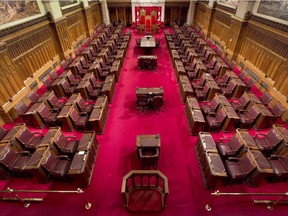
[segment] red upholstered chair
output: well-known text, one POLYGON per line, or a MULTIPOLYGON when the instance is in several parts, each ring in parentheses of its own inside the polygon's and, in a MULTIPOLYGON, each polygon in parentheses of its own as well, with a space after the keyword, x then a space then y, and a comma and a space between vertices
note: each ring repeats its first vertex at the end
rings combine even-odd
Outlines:
POLYGON ((42 104, 40 108, 39 107, 38 112, 41 117, 44 121, 46 126, 49 127, 55 127, 60 124, 59 123, 57 117, 59 113, 59 109, 50 109, 44 104, 42 104))
POLYGON ((64 92, 67 97, 71 96, 74 92, 76 88, 76 86, 71 86, 66 79, 62 79, 60 83, 61 87, 63 88, 64 92))
POLYGON ((219 74, 221 67, 219 64, 216 64, 214 68, 215 69, 209 70, 209 72, 213 77, 217 77, 219 74))
POLYGON ((261 112, 257 106, 258 105, 253 105, 247 110, 240 110, 238 114, 240 119, 239 121, 240 125, 240 128, 248 128, 252 127, 254 123, 260 114, 261 112))
POLYGON ((108 67, 104 69, 100 66, 100 65, 96 67, 97 72, 99 77, 101 80, 105 80, 105 79, 109 74, 110 69, 108 69, 108 67))
POLYGON ((220 109, 216 112, 218 113, 209 113, 206 117, 207 126, 208 126, 210 131, 219 131, 222 126, 222 125, 226 118, 227 117, 226 114, 223 109, 220 109))
POLYGON ((78 130, 86 130, 86 128, 89 117, 88 113, 84 112, 78 112, 75 108, 71 110, 70 117, 73 123, 75 128, 78 130))
POLYGON ((244 110, 245 110, 246 107, 250 101, 246 96, 244 93, 239 99, 235 98, 232 98, 230 103, 231 103, 232 106, 235 111, 244 110))
POLYGON ((230 98, 232 96, 233 92, 235 89, 236 88, 236 84, 233 82, 229 82, 227 86, 228 87, 224 87, 220 88, 222 92, 222 93, 226 98, 230 98))
POLYGON ((270 93, 266 93, 264 94, 260 97, 260 101, 266 106, 268 106, 268 105, 272 100, 273 98, 274 97, 269 94, 270 93))
POLYGON ((61 110, 65 104, 66 102, 65 100, 61 101, 60 102, 54 93, 52 95, 51 93, 47 99, 47 101, 52 109, 57 110, 61 110))
POLYGON ((270 163, 272 167, 274 172, 276 175, 271 177, 271 180, 274 181, 280 180, 285 181, 287 181, 288 179, 288 156, 272 155, 269 159, 269 163, 270 163))
POLYGON ((100 93, 100 89, 96 89, 92 87, 91 83, 89 82, 86 87, 87 90, 89 95, 89 99, 94 99, 95 101, 98 97, 100 93))
POLYGON ((241 71, 241 72, 238 76, 243 82, 248 74, 246 71, 241 71))
POLYGON ((253 86, 255 82, 252 78, 249 78, 245 84, 246 84, 246 88, 245 89, 246 91, 250 91, 253 86))
POLYGON ((76 86, 80 83, 81 77, 78 77, 74 76, 72 72, 70 71, 68 72, 67 72, 65 77, 71 86, 76 86))
POLYGON ((251 158, 252 157, 248 154, 250 153, 245 153, 240 157, 230 157, 225 163, 226 170, 229 177, 232 183, 233 182, 238 183, 242 183, 256 167, 256 165, 251 158))
POLYGON ((65 136, 61 133, 54 141, 54 143, 57 147, 61 154, 71 154, 75 153, 76 150, 78 146, 79 142, 75 136, 65 136))
POLYGON ((22 132, 22 133, 16 136, 16 138, 19 142, 25 149, 34 151, 41 142, 44 136, 42 133, 38 132, 33 132, 33 133, 27 128, 25 128, 22 132))
POLYGON ((36 103, 39 98, 39 95, 36 94, 35 91, 31 91, 27 94, 26 98, 27 97, 31 104, 32 103, 36 103))
POLYGON ((77 100, 76 104, 78 108, 81 111, 79 112, 87 113, 88 113, 88 114, 92 112, 93 106, 93 105, 92 101, 88 101, 84 102, 86 101, 81 97, 81 99, 77 100))
POLYGON ((276 148, 283 140, 283 138, 280 133, 275 130, 276 129, 272 129, 266 134, 257 134, 254 136, 254 140, 257 145, 259 148, 263 153, 263 154, 268 155, 272 153, 274 148, 276 148))
POLYGON ((43 84, 47 87, 46 88, 48 91, 53 90, 52 87, 52 82, 50 78, 51 77, 45 76, 42 80, 43 84))
POLYGON ((210 113, 210 112, 214 112, 215 113, 220 103, 219 104, 219 100, 215 99, 217 98, 215 97, 210 101, 203 101, 201 108, 202 112, 206 115, 210 113))
POLYGON ((231 138, 220 138, 220 139, 216 144, 217 149, 219 153, 223 158, 234 157, 241 151, 244 145, 243 144, 238 137, 237 137, 235 133, 234 136, 231 138))
POLYGON ((210 89, 209 85, 205 84, 204 87, 200 88, 202 87, 195 88, 197 89, 195 91, 197 100, 203 100, 201 101, 205 100, 210 89))
MULTIPOLYGON (((14 174, 21 174, 24 168, 29 160, 31 156, 31 154, 27 151, 18 152, 8 146, 7 146, 1 151, 0 156, 0 163, 2 167, 2 170, 6 172, 6 176, 2 174, 1 176, 5 178, 7 178, 9 177, 11 173, 14 174)), ((1 167, 0 169, 1 171, 1 167)))
POLYGON ((205 81, 206 83, 205 77, 204 79, 201 75, 200 79, 194 79, 191 84, 192 84, 192 86, 194 89, 195 90, 198 88, 204 87, 205 81))
POLYGON ((53 81, 57 79, 58 78, 58 74, 53 70, 52 69, 49 73, 50 76, 53 81))
POLYGON ((228 83, 230 79, 230 75, 227 73, 226 73, 221 77, 217 77, 215 80, 219 87, 226 86, 227 86, 228 83))
POLYGON ((52 177, 65 179, 67 176, 68 171, 71 164, 71 160, 65 155, 55 156, 52 152, 48 152, 47 156, 46 156, 45 160, 41 165, 46 171, 47 172, 47 176, 48 178, 52 177))
POLYGON ((24 115, 28 109, 29 109, 27 105, 22 102, 17 103, 14 107, 15 111, 20 115, 24 115))
POLYGON ((282 115, 286 110, 280 103, 276 103, 271 110, 271 112, 274 116, 278 118, 282 116, 282 115))
POLYGON ((152 108, 156 110, 156 111, 160 110, 164 103, 164 101, 163 96, 154 96, 152 99, 151 104, 152 108))

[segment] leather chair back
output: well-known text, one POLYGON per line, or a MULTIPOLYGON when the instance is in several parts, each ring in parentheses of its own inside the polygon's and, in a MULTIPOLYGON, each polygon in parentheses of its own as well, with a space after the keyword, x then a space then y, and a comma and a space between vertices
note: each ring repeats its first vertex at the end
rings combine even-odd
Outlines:
POLYGON ((48 76, 47 76, 43 78, 42 81, 46 87, 49 87, 52 83, 52 82, 48 76))
POLYGON ((256 164, 253 162, 248 153, 247 153, 243 154, 243 155, 240 160, 239 163, 245 174, 247 175, 253 171, 256 167, 256 164))
POLYGON ((217 116, 216 117, 219 122, 223 123, 223 122, 226 118, 227 117, 225 111, 222 109, 221 109, 217 112, 217 116))
POLYGON ((220 103, 219 102, 216 98, 217 97, 215 97, 211 100, 210 105, 213 110, 216 110, 220 103))
POLYGON ((279 134, 278 135, 278 131, 277 133, 276 130, 271 129, 267 134, 265 137, 266 141, 268 142, 271 147, 275 147, 276 146, 282 141, 283 141, 283 137, 279 134))
POLYGON ((162 96, 154 96, 152 100, 152 106, 156 109, 160 108, 163 104, 164 101, 162 96))
POLYGON ((285 112, 285 108, 279 103, 278 103, 276 104, 275 104, 271 111, 272 113, 275 117, 279 117, 285 112))
POLYGON ((4 165, 4 166, 8 168, 12 167, 15 161, 16 161, 19 156, 16 151, 8 147, 4 148, 1 152, 0 159, 0 163, 4 165))
POLYGON ((27 98, 28 98, 30 102, 35 103, 36 103, 39 97, 34 91, 30 91, 27 96, 27 98))
POLYGON ((28 109, 28 107, 22 102, 20 102, 14 106, 14 108, 19 115, 24 115, 28 109))
POLYGON ((266 93, 262 95, 260 99, 261 102, 266 106, 270 103, 273 98, 273 96, 272 96, 268 93, 266 93))
POLYGON ((44 162, 41 164, 43 168, 50 173, 52 171, 53 171, 57 164, 57 160, 58 161, 56 156, 55 156, 50 152, 48 152, 44 162))
POLYGON ((29 131, 30 130, 26 128, 26 129, 22 131, 22 132, 19 136, 15 137, 25 146, 30 143, 30 142, 33 138, 33 134, 29 131))
POLYGON ((53 70, 48 74, 51 76, 52 80, 56 80, 58 78, 58 74, 53 70))
POLYGON ((0 126, 0 140, 2 140, 2 139, 7 133, 7 132, 4 128, 0 126))
POLYGON ((249 109, 247 113, 250 119, 254 120, 260 115, 260 111, 257 107, 253 106, 250 108, 249 109))
POLYGON ((236 133, 231 139, 229 143, 229 144, 231 148, 232 149, 237 152, 239 150, 243 147, 243 145, 240 140, 236 135, 236 133))

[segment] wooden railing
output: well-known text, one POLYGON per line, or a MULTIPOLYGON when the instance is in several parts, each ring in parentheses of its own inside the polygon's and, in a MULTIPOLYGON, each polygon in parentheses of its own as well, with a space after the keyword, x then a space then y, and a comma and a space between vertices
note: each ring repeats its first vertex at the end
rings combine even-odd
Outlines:
POLYGON ((169 192, 168 184, 168 180, 166 176, 161 172, 157 170, 131 170, 130 172, 126 174, 123 178, 121 192, 122 197, 123 195, 124 202, 124 206, 128 208, 129 200, 129 196, 132 191, 137 190, 157 190, 161 193, 162 197, 162 208, 165 208, 166 206, 167 199, 169 192))

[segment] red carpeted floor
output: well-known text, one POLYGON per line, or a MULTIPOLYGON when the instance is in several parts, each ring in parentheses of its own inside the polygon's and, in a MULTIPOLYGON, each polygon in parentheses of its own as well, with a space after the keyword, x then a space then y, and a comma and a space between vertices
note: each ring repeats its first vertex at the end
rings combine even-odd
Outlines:
MULTIPOLYGON (((44 194, 45 200, 41 203, 32 203, 29 208, 24 208, 21 204, 2 202, 0 215, 89 215, 97 216, 142 215, 166 215, 170 216, 181 215, 215 215, 220 216, 233 215, 287 215, 287 206, 276 206, 272 212, 264 206, 252 205, 253 197, 215 197, 210 195, 213 191, 205 189, 203 183, 194 147, 198 137, 190 135, 184 113, 184 106, 181 102, 175 77, 163 33, 161 31, 156 37, 162 38, 159 48, 155 49, 153 54, 158 55, 158 69, 153 71, 138 71, 137 66, 137 58, 142 49, 135 47, 135 38, 142 37, 133 33, 122 71, 113 102, 110 106, 110 112, 104 135, 97 136, 100 146, 91 184, 88 188, 84 189, 85 194, 44 194), (151 212, 129 212, 123 206, 123 201, 120 193, 122 177, 132 169, 141 169, 140 163, 136 157, 135 143, 137 134, 161 134, 161 154, 157 168, 169 178, 169 194, 166 209, 159 213, 151 212), (163 86, 165 103, 162 111, 158 113, 152 111, 142 112, 136 111, 135 96, 136 87, 158 87, 163 86), (85 210, 84 206, 87 201, 92 204, 91 210, 85 210), (211 212, 206 211, 205 204, 209 204, 212 208, 211 212)), ((45 184, 38 184, 35 179, 15 179, 0 182, 1 188, 28 189, 61 189, 74 190, 77 188, 73 184, 56 182, 45 184)), ((244 184, 225 186, 217 188, 221 192, 287 192, 287 183, 272 184, 264 183, 260 187, 250 188, 244 184)), ((217 141, 221 137, 230 137, 234 134, 221 132, 212 134, 217 141)))

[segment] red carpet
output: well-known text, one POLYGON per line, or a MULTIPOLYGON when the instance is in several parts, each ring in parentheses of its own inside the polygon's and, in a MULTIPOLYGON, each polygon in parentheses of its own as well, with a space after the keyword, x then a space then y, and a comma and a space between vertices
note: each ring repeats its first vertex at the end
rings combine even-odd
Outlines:
MULTIPOLYGON (((103 135, 97 136, 100 146, 91 184, 88 188, 84 189, 85 194, 47 194, 43 203, 32 203, 29 208, 24 208, 21 204, 1 202, 1 215, 82 215, 105 216, 136 215, 165 215, 172 216, 179 215, 183 216, 200 215, 250 215, 287 215, 287 206, 278 206, 271 212, 264 206, 252 205, 253 197, 215 197, 210 195, 212 191, 205 189, 203 183, 194 147, 198 136, 190 136, 184 113, 184 107, 181 103, 177 84, 164 38, 162 32, 156 36, 162 38, 159 48, 153 51, 158 57, 158 68, 154 71, 138 71, 137 66, 137 57, 141 52, 140 48, 135 47, 135 37, 140 38, 133 33, 113 102, 110 106, 111 109, 105 131, 103 135), (157 168, 168 177, 169 193, 166 209, 158 213, 142 212, 129 212, 123 206, 123 201, 120 193, 123 176, 132 169, 140 169, 141 165, 136 156, 135 143, 137 134, 161 134, 161 154, 157 168), (136 87, 160 87, 164 87, 164 110, 157 113, 152 111, 140 112, 136 111, 135 94, 136 87), (90 210, 85 210, 84 206, 86 202, 91 202, 92 206, 90 210), (211 212, 206 211, 205 204, 209 204, 212 208, 211 212)), ((4 181, 0 183, 2 188, 12 187, 16 189, 20 188, 47 189, 76 190, 73 185, 65 183, 55 182, 48 184, 39 184, 32 179, 15 179, 11 181, 4 181)), ((264 183, 259 188, 250 188, 244 184, 228 186, 217 188, 222 192, 287 192, 287 184, 283 183, 273 184, 264 183)), ((220 133, 213 134, 216 140, 223 136, 231 137, 233 133, 220 133)))

